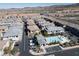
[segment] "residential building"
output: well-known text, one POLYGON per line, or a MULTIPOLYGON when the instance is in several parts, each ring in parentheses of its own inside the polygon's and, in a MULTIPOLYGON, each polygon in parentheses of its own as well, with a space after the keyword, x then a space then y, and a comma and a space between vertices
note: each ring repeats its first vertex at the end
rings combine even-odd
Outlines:
POLYGON ((2 19, 1 21, 0 19, 0 27, 1 37, 3 40, 7 40, 11 39, 17 41, 21 41, 22 40, 23 28, 24 24, 21 18, 17 18, 16 16, 7 16, 7 17, 2 19))
POLYGON ((36 26, 38 25, 32 25, 34 26, 29 26, 27 27, 29 31, 29 33, 33 34, 32 33, 34 34, 37 33, 41 32, 40 31, 40 29, 36 26))
POLYGON ((47 26, 44 30, 45 31, 49 34, 52 34, 63 33, 65 32, 63 28, 62 27, 58 27, 54 26, 56 27, 47 26))
POLYGON ((30 26, 35 25, 35 24, 34 20, 30 19, 27 20, 27 25, 30 26))
POLYGON ((46 42, 45 37, 40 34, 41 35, 36 35, 36 37, 37 41, 40 46, 45 46, 46 44, 46 42))
POLYGON ((8 26, 0 26, 0 32, 6 32, 8 30, 8 26))
POLYGON ((11 39, 15 41, 17 41, 21 40, 22 32, 23 30, 18 26, 15 27, 15 26, 11 27, 10 27, 8 31, 5 33, 4 32, 3 40, 7 40, 11 39))

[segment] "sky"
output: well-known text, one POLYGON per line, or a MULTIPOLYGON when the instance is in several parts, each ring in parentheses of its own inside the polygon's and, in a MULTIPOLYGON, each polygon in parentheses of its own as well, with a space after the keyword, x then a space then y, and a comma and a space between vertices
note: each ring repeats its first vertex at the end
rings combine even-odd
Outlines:
POLYGON ((41 6, 45 6, 58 5, 66 5, 70 3, 0 3, 0 9, 4 9, 13 8, 17 8, 30 7, 34 7, 41 6))

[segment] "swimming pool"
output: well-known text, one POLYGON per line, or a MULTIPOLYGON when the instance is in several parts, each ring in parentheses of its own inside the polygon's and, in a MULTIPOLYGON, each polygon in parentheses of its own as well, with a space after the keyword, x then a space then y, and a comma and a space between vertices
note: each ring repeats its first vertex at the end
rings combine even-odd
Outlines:
POLYGON ((56 42, 62 42, 63 40, 63 42, 67 41, 65 37, 54 36, 52 37, 46 37, 46 39, 47 43, 56 42))

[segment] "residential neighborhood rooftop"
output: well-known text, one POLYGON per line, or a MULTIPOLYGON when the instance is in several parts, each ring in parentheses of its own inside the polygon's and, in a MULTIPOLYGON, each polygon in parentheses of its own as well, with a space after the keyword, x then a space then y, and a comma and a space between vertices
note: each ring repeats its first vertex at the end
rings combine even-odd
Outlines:
POLYGON ((4 37, 12 37, 17 36, 22 33, 22 31, 19 27, 15 28, 17 27, 10 27, 8 31, 5 33, 4 32, 4 37))

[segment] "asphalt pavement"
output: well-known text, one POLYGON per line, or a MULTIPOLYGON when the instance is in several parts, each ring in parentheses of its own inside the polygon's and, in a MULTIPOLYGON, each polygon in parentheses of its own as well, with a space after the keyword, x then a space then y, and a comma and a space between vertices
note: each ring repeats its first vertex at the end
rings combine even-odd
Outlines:
POLYGON ((21 43, 20 44, 20 56, 33 56, 29 53, 30 47, 30 42, 29 38, 26 34, 25 30, 23 30, 23 34, 21 43))

